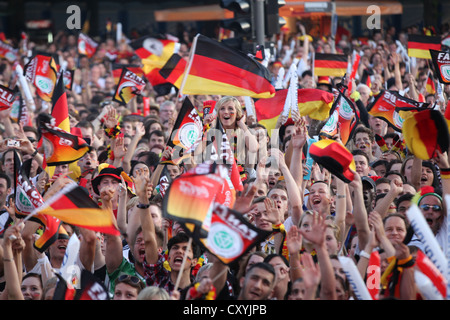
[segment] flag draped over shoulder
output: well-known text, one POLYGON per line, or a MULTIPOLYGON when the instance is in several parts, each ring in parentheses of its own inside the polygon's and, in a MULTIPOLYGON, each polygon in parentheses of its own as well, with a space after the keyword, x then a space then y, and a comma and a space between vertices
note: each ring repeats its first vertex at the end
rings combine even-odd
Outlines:
POLYGON ((160 37, 145 36, 128 43, 133 49, 136 55, 140 57, 143 65, 142 69, 147 79, 158 94, 165 94, 169 93, 172 86, 172 84, 168 82, 160 75, 159 71, 166 63, 170 58, 174 52, 176 47, 176 42, 173 40, 160 37))
MULTIPOLYGON (((29 178, 29 174, 31 166, 32 158, 21 163, 16 151, 14 157, 14 165, 15 179, 14 183, 15 203, 15 215, 19 218, 24 218, 28 215, 32 214, 35 210, 44 204, 44 200, 34 185, 29 178)), ((43 253, 49 246, 55 242, 58 237, 58 232, 61 224, 60 220, 54 217, 42 214, 38 214, 32 216, 31 220, 40 224, 44 231, 40 237, 33 244, 34 248, 43 253)))
POLYGON ((143 79, 133 72, 124 67, 120 76, 119 81, 116 87, 115 93, 113 97, 113 101, 115 101, 123 105, 126 105, 133 98, 137 95, 140 95, 142 90, 145 86, 145 82, 143 79))
POLYGON ((273 97, 275 93, 275 89, 271 83, 270 74, 267 68, 260 63, 243 53, 205 36, 199 34, 194 38, 187 69, 184 75, 180 90, 184 94, 213 94, 237 96, 249 96, 255 98, 268 98, 273 97))
POLYGON ((242 214, 223 205, 215 203, 213 208, 209 232, 206 238, 194 238, 201 246, 216 257, 225 264, 229 264, 243 256, 258 244, 269 236, 271 232, 260 230, 252 224, 247 221, 242 214))
POLYGON ((450 53, 448 52, 433 50, 429 49, 430 53, 433 65, 434 65, 434 70, 436 71, 436 75, 440 83, 446 84, 450 84, 450 53))
POLYGON ((80 33, 78 39, 78 53, 84 55, 85 55, 89 58, 91 58, 96 52, 98 45, 95 41, 85 34, 84 33, 80 33))
POLYGON ((314 76, 323 76, 342 77, 346 73, 348 65, 348 57, 345 55, 338 54, 316 53, 314 59, 314 76))
POLYGON ((13 90, 9 88, 2 85, 0 85, 0 111, 11 107, 16 97, 19 93, 18 89, 13 90))
POLYGON ((195 149, 202 139, 203 129, 203 125, 202 120, 193 104, 189 98, 185 97, 181 108, 179 112, 169 139, 167 145, 175 150, 174 151, 171 159, 161 159, 161 163, 179 164, 182 160, 189 156, 189 153, 195 149))
POLYGON ((355 130, 359 122, 359 112, 351 100, 347 97, 341 91, 334 103, 332 108, 330 112, 330 116, 328 120, 321 130, 318 136, 323 136, 327 138, 332 138, 339 130, 342 143, 346 145, 348 141, 352 139, 355 130))
POLYGON ((430 54, 429 49, 436 50, 441 50, 441 38, 438 36, 430 36, 422 35, 408 34, 408 56, 413 57, 425 59, 432 59, 430 54))
POLYGON ((386 90, 381 92, 375 97, 374 101, 369 104, 367 108, 370 115, 383 119, 396 131, 401 132, 402 130, 404 120, 408 115, 410 113, 425 110, 429 105, 428 103, 418 102, 401 96, 398 92, 386 90))
POLYGON ((89 150, 89 145, 81 138, 55 126, 52 122, 54 122, 54 118, 47 114, 40 114, 38 117, 38 131, 40 139, 42 139, 42 144, 44 148, 44 160, 47 166, 54 166, 73 162, 84 156, 89 150))
POLYGON ((201 237, 207 236, 209 221, 211 217, 211 209, 217 194, 221 192, 223 186, 226 182, 217 171, 217 165, 214 163, 211 164, 203 163, 174 179, 168 189, 163 199, 163 203, 162 207, 164 217, 178 222, 182 225, 192 226, 191 231, 201 237))
POLYGON ((43 54, 36 54, 24 67, 24 75, 26 79, 30 82, 36 87, 37 93, 40 98, 45 101, 50 102, 52 98, 53 92, 55 88, 57 77, 56 65, 54 60, 51 55, 43 54))
POLYGON ((43 206, 37 209, 37 212, 55 217, 66 223, 81 227, 87 229, 113 235, 119 235, 120 233, 117 228, 113 219, 113 215, 110 211, 102 209, 98 205, 89 195, 85 188, 82 187, 75 183, 69 184, 45 202, 43 206))

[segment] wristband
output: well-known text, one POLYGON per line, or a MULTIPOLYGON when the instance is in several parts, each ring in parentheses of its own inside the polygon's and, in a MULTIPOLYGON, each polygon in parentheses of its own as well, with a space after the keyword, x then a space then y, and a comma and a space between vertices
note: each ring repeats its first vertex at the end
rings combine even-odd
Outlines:
POLYGON ((2 260, 5 262, 14 262, 14 259, 12 258, 3 258, 2 260))
POLYGON ((339 199, 346 198, 346 195, 339 195, 338 193, 337 198, 339 199))
POLYGON ((33 158, 37 155, 38 151, 36 148, 35 150, 31 155, 32 159, 33 158))
POLYGON ((137 208, 144 209, 146 209, 150 207, 150 202, 149 204, 145 204, 139 203, 137 204, 137 208))
POLYGON ((370 254, 366 252, 363 250, 361 252, 360 250, 359 256, 362 257, 369 259, 370 259, 370 254))

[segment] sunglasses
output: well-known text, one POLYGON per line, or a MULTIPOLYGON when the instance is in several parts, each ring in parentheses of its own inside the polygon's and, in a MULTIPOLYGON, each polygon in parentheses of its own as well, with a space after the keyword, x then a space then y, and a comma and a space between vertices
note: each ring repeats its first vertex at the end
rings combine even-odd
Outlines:
POLYGON ((424 204, 419 207, 425 211, 427 211, 431 209, 435 212, 441 211, 442 210, 441 206, 437 205, 432 205, 424 204))
POLYGON ((143 287, 143 283, 141 281, 138 277, 126 274, 122 274, 122 275, 118 277, 117 282, 127 282, 132 285, 138 286, 142 288, 143 287))

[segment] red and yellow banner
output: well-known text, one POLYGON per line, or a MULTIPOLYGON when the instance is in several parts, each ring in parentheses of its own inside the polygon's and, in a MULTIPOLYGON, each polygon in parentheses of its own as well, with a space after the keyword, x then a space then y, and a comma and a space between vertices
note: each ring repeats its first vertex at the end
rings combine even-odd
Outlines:
POLYGON ((35 86, 38 96, 43 100, 49 102, 51 101, 55 87, 57 79, 57 75, 56 66, 54 59, 50 55, 38 54, 31 59, 24 67, 24 74, 25 78, 35 86))

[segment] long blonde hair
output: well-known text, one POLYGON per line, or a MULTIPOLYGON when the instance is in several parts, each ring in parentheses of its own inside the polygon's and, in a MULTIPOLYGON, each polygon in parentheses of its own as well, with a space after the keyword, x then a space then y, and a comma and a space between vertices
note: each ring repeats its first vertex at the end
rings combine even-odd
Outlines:
MULTIPOLYGON (((216 113, 218 114, 219 110, 222 106, 223 104, 228 102, 231 101, 233 102, 236 110, 236 122, 240 120, 244 114, 242 108, 242 107, 239 101, 236 97, 232 96, 224 96, 216 103, 215 108, 216 113)), ((235 122, 235 126, 237 127, 237 125, 235 122)))

